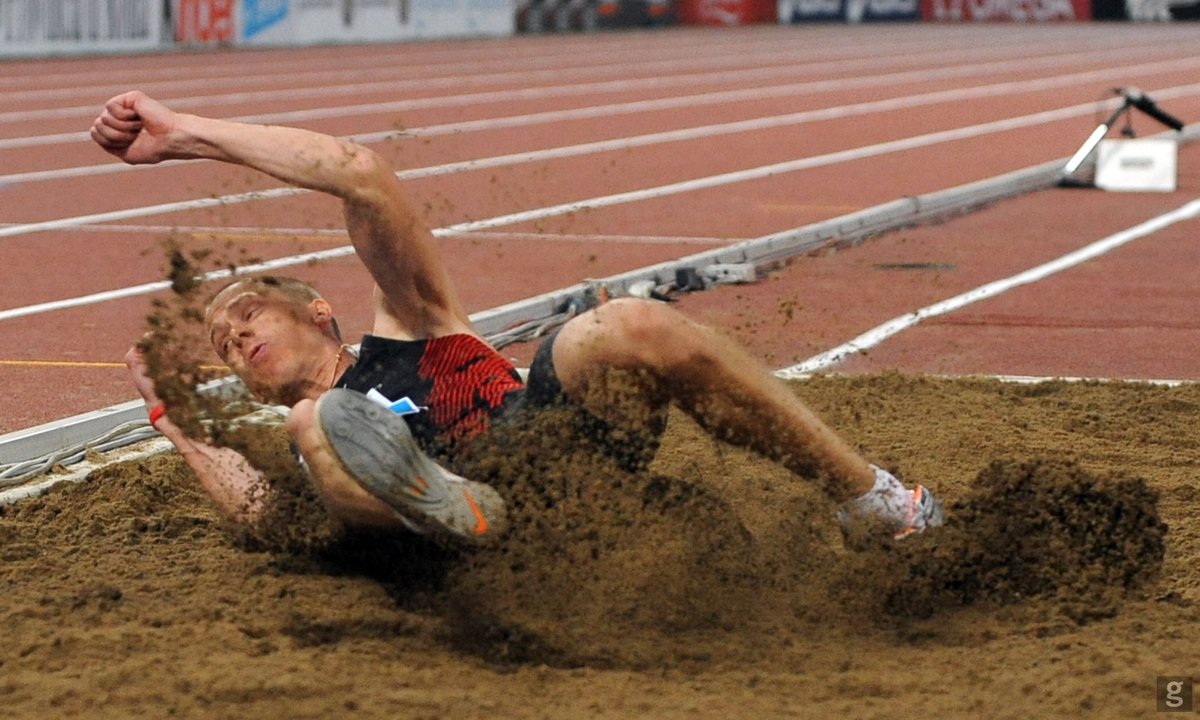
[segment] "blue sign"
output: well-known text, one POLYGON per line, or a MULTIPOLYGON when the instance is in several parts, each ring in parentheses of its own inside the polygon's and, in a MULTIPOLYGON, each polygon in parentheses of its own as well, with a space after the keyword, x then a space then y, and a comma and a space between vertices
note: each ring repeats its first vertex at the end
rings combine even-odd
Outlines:
POLYGON ((289 13, 290 0, 243 0, 243 15, 244 23, 243 38, 250 38, 267 29, 283 21, 289 13))

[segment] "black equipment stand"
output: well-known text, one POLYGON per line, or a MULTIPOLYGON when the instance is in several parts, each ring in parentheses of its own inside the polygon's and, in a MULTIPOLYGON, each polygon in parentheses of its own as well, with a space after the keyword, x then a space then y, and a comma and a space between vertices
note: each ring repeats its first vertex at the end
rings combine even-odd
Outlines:
MULTIPOLYGON (((1124 99, 1123 103, 1103 122, 1096 128, 1084 143, 1065 165, 1060 185, 1070 187, 1085 187, 1091 184, 1073 179, 1072 175, 1083 163, 1118 120, 1132 109, 1136 108, 1174 130, 1181 131, 1184 126, 1182 122, 1160 109, 1149 97, 1136 88, 1114 88, 1114 92, 1124 99)), ((1125 133, 1132 138, 1132 129, 1125 133)))

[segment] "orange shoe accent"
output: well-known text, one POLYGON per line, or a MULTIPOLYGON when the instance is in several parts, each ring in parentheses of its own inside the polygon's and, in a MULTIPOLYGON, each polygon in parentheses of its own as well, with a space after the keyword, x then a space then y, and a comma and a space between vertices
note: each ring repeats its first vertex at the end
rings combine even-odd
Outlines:
POLYGON ((408 492, 412 495, 418 498, 424 498, 426 494, 425 491, 428 487, 428 482, 423 477, 417 476, 414 480, 414 486, 407 488, 408 492), (420 487, 415 487, 418 483, 420 487))
POLYGON ((921 496, 925 491, 922 485, 917 485, 914 489, 910 491, 911 503, 907 515, 906 526, 894 535, 894 539, 901 539, 918 531, 914 526, 915 520, 917 514, 921 496))
POLYGON ((480 509, 472 496, 467 489, 463 488, 462 492, 472 512, 476 519, 476 525, 471 532, 477 535, 484 535, 489 529, 489 524, 487 518, 480 509))

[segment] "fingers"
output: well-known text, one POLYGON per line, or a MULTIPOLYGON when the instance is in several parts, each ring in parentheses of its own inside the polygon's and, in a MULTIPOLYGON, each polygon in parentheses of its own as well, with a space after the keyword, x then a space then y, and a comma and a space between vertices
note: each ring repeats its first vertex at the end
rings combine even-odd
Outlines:
POLYGON ((94 142, 107 150, 119 150, 127 147, 135 141, 142 128, 142 124, 134 114, 134 119, 123 118, 113 115, 107 107, 93 123, 90 134, 94 142))
POLYGON ((125 363, 129 371, 129 376, 135 388, 143 398, 148 405, 156 405, 160 400, 156 391, 154 378, 150 378, 146 355, 147 348, 146 343, 151 334, 147 333, 130 347, 124 357, 125 363))
POLYGON ((145 95, 139 91, 130 91, 114 97, 107 102, 104 110, 115 118, 126 121, 135 121, 139 118, 136 106, 141 100, 145 98, 145 95))
POLYGON ((102 116, 94 122, 90 133, 93 140, 101 146, 107 149, 113 149, 127 146, 134 142, 141 129, 140 123, 130 123, 115 124, 106 117, 102 116))
POLYGON ((145 368, 145 360, 142 348, 140 343, 134 345, 129 349, 124 358, 126 366, 132 369, 145 368))
POLYGON ((140 119, 125 120, 105 113, 97 118, 97 124, 100 124, 109 129, 116 131, 135 134, 141 130, 143 125, 140 119))
POLYGON ((127 366, 132 370, 139 370, 143 371, 147 368, 146 357, 146 353, 150 349, 149 344, 153 336, 153 332, 145 332, 141 338, 131 346, 125 355, 124 360, 127 366))
POLYGON ((138 104, 148 99, 139 91, 132 91, 111 98, 105 105, 104 109, 94 122, 90 131, 91 138, 99 145, 109 151, 119 151, 133 143, 143 128, 143 123, 137 108, 138 104))

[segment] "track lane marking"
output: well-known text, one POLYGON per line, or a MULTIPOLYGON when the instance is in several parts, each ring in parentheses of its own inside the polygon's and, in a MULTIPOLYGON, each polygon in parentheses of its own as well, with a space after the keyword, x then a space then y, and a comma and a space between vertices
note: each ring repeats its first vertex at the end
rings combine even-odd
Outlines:
MULTIPOLYGON (((728 73, 767 73, 772 76, 795 75, 801 71, 820 72, 869 68, 877 65, 882 58, 872 57, 843 60, 813 59, 810 51, 783 53, 775 50, 756 53, 739 52, 646 62, 637 60, 626 63, 584 64, 576 68, 578 74, 588 78, 604 75, 629 76, 631 68, 641 75, 657 72, 686 71, 684 75, 636 77, 548 87, 555 88, 581 87, 574 94, 587 94, 587 87, 602 88, 611 85, 618 90, 626 86, 651 89, 675 86, 687 80, 692 83, 704 82, 706 78, 719 78, 728 73), (764 67, 750 67, 756 63, 761 63, 764 67), (735 70, 719 70, 730 67, 740 68, 735 70)), ((287 99, 320 98, 376 92, 395 92, 406 89, 450 88, 476 85, 493 86, 500 82, 524 83, 544 79, 561 81, 568 72, 555 68, 544 70, 483 73, 435 78, 419 78, 313 87, 307 85, 275 90, 164 98, 164 102, 178 108, 210 108, 215 105, 287 99)), ((94 117, 98 102, 86 105, 0 112, 0 124, 68 117, 94 117)), ((926 57, 933 59, 945 55, 935 49, 924 53, 900 55, 889 60, 906 61, 926 57)), ((360 113, 376 104, 343 106, 353 111, 348 114, 360 113)), ((256 114, 241 117, 270 118, 275 114, 256 114)), ((383 103, 381 112, 391 111, 393 103, 383 103)), ((319 114, 315 118, 346 116, 319 114)), ((745 79, 743 74, 733 79, 745 79)), ((515 91, 511 89, 491 94, 515 91)))
MULTIPOLYGON (((330 70, 330 57, 295 60, 279 58, 293 53, 282 51, 269 61, 246 61, 247 54, 260 55, 263 49, 251 49, 243 53, 209 53, 203 59, 205 64, 162 65, 125 72, 115 72, 110 68, 92 69, 108 78, 125 77, 111 86, 123 89, 130 83, 177 81, 176 88, 195 87, 188 81, 178 81, 180 74, 211 70, 214 74, 196 80, 221 80, 226 84, 231 73, 237 73, 241 84, 248 78, 297 77, 298 81, 315 76, 338 77, 361 77, 364 67, 383 65, 385 69, 404 69, 422 77, 437 69, 451 72, 461 69, 465 74, 476 75, 481 64, 507 60, 509 55, 495 49, 501 44, 485 38, 480 46, 465 53, 460 45, 439 51, 425 43, 402 46, 378 44, 338 46, 336 60, 346 64, 347 70, 330 70), (283 62, 292 69, 312 65, 312 69, 286 73, 266 72, 278 69, 283 62), (449 56, 449 60, 428 62, 429 54, 449 56), (365 49, 369 52, 345 52, 365 49)), ((598 59, 606 61, 616 56, 640 63, 650 56, 636 57, 635 52, 649 51, 653 56, 696 57, 704 53, 722 55, 764 53, 776 57, 795 48, 794 35, 782 27, 778 33, 756 33, 754 37, 711 34, 704 30, 694 33, 656 34, 653 38, 611 35, 592 45, 576 42, 579 37, 547 37, 543 40, 564 40, 562 44, 537 46, 538 52, 527 52, 533 45, 526 46, 514 66, 547 65, 560 68, 563 60, 580 61, 582 49, 592 51, 580 66, 594 67, 598 59)), ((43 90, 49 83, 78 80, 78 70, 69 72, 25 74, 0 78, 0 99, 23 99, 28 91, 94 96, 98 90, 95 84, 43 90)), ((870 52, 876 60, 927 52, 946 55, 945 32, 936 37, 909 36, 871 45, 870 52)), ((840 41, 822 42, 811 36, 805 46, 805 55, 825 59, 864 54, 860 44, 840 41)), ((965 53, 982 48, 1009 55, 1017 48, 1027 51, 1029 44, 1007 35, 1001 39, 989 38, 983 43, 972 37, 965 53)), ((1101 38, 1079 40, 1075 46, 1107 48, 1111 56, 1112 42, 1101 38)), ((38 58, 13 58, 14 67, 23 60, 32 61, 38 58)))
MULTIPOLYGON (((215 75, 179 81, 180 73, 197 71, 197 65, 157 66, 148 71, 163 78, 147 78, 147 68, 124 74, 128 78, 108 86, 107 92, 123 90, 131 83, 152 87, 161 84, 163 90, 188 90, 217 80, 226 85, 230 72, 237 72, 241 84, 291 77, 306 87, 308 78, 361 78, 366 66, 385 65, 380 70, 368 69, 367 73, 405 70, 422 79, 439 69, 452 74, 460 70, 467 76, 478 76, 479 62, 487 62, 490 68, 509 59, 489 48, 475 51, 473 59, 464 61, 462 52, 448 51, 455 61, 425 62, 429 50, 421 48, 418 62, 413 61, 416 52, 397 58, 393 51, 382 54, 355 53, 345 60, 346 69, 329 69, 329 58, 297 61, 301 65, 314 65, 321 69, 282 73, 260 72, 272 68, 278 69, 279 59, 249 63, 235 55, 214 55, 205 59, 209 64, 228 56, 236 59, 218 66, 215 75)), ((692 57, 685 66, 696 67, 698 59, 708 56, 779 59, 795 49, 794 35, 785 30, 778 34, 734 37, 706 35, 655 37, 652 45, 637 39, 624 42, 611 36, 593 45, 582 45, 590 54, 583 57, 580 44, 558 46, 560 51, 523 54, 513 67, 548 65, 550 71, 561 68, 563 60, 578 61, 580 68, 596 68, 598 59, 608 65, 614 56, 640 66, 661 58, 692 57)), ((25 77, 0 78, 0 99, 29 102, 31 98, 54 97, 60 95, 94 97, 98 90, 96 83, 65 88, 44 89, 52 81, 78 79, 79 72, 32 75, 34 87, 3 88, 27 81, 25 77)), ((907 35, 904 39, 872 45, 864 62, 903 59, 921 55, 946 56, 948 28, 940 30, 938 37, 907 35)), ((823 62, 865 54, 862 46, 839 41, 823 43, 810 36, 798 58, 823 62)), ((1007 36, 999 39, 960 38, 970 43, 959 49, 959 59, 981 50, 993 55, 1010 56, 1018 48, 1028 56, 1029 43, 1007 36)), ((1112 56, 1112 42, 1104 38, 1075 40, 1081 53, 1094 46, 1112 56)), ((1172 52, 1171 43, 1185 46, 1186 39, 1156 37, 1159 42, 1144 45, 1138 49, 1172 52)))
POLYGON ((778 370, 776 374, 785 379, 799 377, 835 365, 850 356, 871 348, 927 319, 950 313, 969 305, 1001 294, 1011 289, 1036 282, 1094 259, 1135 240, 1157 232, 1174 224, 1200 216, 1200 200, 1194 200, 1174 210, 1152 218, 1137 225, 1104 238, 1058 258, 1005 278, 988 283, 947 299, 894 318, 868 331, 845 343, 792 366, 778 370))
MULTIPOLYGON (((526 152, 484 159, 469 160, 407 171, 406 179, 490 168, 627 148, 820 121, 946 102, 1026 91, 1034 91, 1074 84, 1095 77, 1107 77, 1111 71, 1103 70, 1025 81, 1019 81, 936 92, 733 122, 526 152)), ((351 135, 348 139, 365 144, 382 142, 392 138, 435 136, 650 111, 784 95, 797 86, 785 85, 762 89, 740 90, 538 113, 479 121, 468 121, 403 130, 351 135)), ((86 166, 0 175, 0 186, 175 167, 181 163, 169 161, 152 166, 132 166, 111 162, 86 166)), ((817 81, 798 85, 842 85, 841 81, 817 81)), ((1151 91, 1157 96, 1168 97, 1168 89, 1151 91)), ((1200 58, 1181 61, 1189 65, 1200 65, 1200 58)), ((880 76, 888 82, 895 82, 895 76, 880 76)), ((877 83, 859 84, 863 88, 877 83)))
MULTIPOLYGON (((913 95, 731 122, 593 142, 457 162, 404 171, 403 179, 409 179, 636 147, 780 127, 956 101, 1051 89, 1109 76, 1111 71, 1100 70, 1026 81, 1017 81, 913 95)), ((790 94, 792 86, 776 86, 768 89, 741 90, 555 111, 481 121, 470 121, 420 128, 351 135, 349 139, 366 144, 407 136, 425 137, 629 113, 668 109, 790 94)), ((98 175, 176 166, 179 162, 168 161, 154 166, 132 166, 114 163, 0 175, 0 185, 98 175)), ((1169 98, 1198 87, 1193 85, 1151 91, 1157 96, 1169 98)), ((1200 66, 1200 57, 1167 63, 1200 66)), ((800 85, 841 85, 841 81, 819 81, 800 85)), ((1095 104, 1073 106, 1094 109, 1095 104)), ((883 76, 888 84, 895 79, 883 76)))
MULTIPOLYGON (((493 228, 568 214, 574 212, 663 197, 845 162, 1049 122, 1094 111, 1094 104, 1090 103, 1035 114, 926 134, 889 142, 633 191, 603 196, 434 229, 433 234, 438 237, 493 228)), ((287 187, 221 197, 192 200, 0 228, 0 238, 48 230, 70 228, 82 225, 255 200, 302 194, 310 191, 287 187)), ((0 321, 155 292, 169 287, 169 281, 158 281, 135 286, 0 311, 0 321)), ((262 272, 354 254, 352 245, 286 257, 239 268, 239 273, 262 272)), ((221 270, 201 276, 206 281, 231 277, 231 271, 221 270)), ((1200 83, 1185 88, 1200 92, 1200 83)), ((1167 92, 1157 91, 1158 96, 1167 97, 1167 92)))
MULTIPOLYGON (((338 238, 347 239, 349 234, 343 229, 317 228, 277 228, 255 227, 142 225, 119 225, 101 224, 74 228, 83 232, 164 234, 187 235, 203 238, 243 238, 277 240, 338 238)), ((556 241, 578 243, 688 244, 697 245, 720 245, 748 240, 740 237, 667 236, 604 234, 526 233, 512 232, 470 232, 458 233, 447 231, 442 236, 450 238, 454 237, 489 238, 503 240, 523 240, 556 241)))
MULTIPOLYGON (((767 67, 689 73, 670 77, 654 76, 511 90, 450 95, 314 109, 232 116, 224 119, 261 123, 305 121, 468 104, 474 99, 484 102, 503 101, 520 95, 521 99, 570 96, 595 92, 667 88, 722 82, 744 83, 754 78, 794 77, 802 69, 795 64, 781 66, 778 55, 764 55, 760 60, 774 63, 767 67)), ((813 86, 802 83, 783 86, 812 91, 835 90, 903 82, 917 82, 1052 65, 1107 59, 1111 53, 1101 51, 1048 55, 1017 60, 997 60, 930 69, 926 68, 857 78, 844 78, 809 81, 813 86)), ((397 81, 337 86, 176 98, 163 101, 181 109, 239 102, 260 102, 266 99, 328 98, 332 96, 356 95, 371 91, 398 91, 403 87, 434 87, 496 83, 495 76, 462 77, 455 84, 442 79, 397 81)), ((0 150, 89 140, 86 131, 0 139, 0 150)), ((90 116, 95 114, 98 104, 49 110, 0 112, 0 122, 56 116, 90 116)), ((833 72, 872 68, 879 64, 879 58, 804 63, 811 71, 833 72)), ((1196 65, 1195 57, 1189 57, 1152 61, 1129 68, 1148 72, 1169 71, 1179 62, 1185 68, 1196 65)), ((514 78, 526 81, 542 77, 561 80, 564 74, 558 70, 532 73, 512 73, 514 78)), ((940 57, 939 52, 905 55, 897 60, 915 64, 921 59, 940 57)), ((699 63, 670 61, 662 69, 696 69, 699 63)), ((761 58, 739 55, 738 60, 747 65, 761 58)), ((643 63, 635 66, 643 72, 654 67, 643 63)), ((713 60, 715 66, 729 66, 729 61, 713 60)), ((1107 68, 1105 78, 1111 76, 1113 69, 1107 68)))

